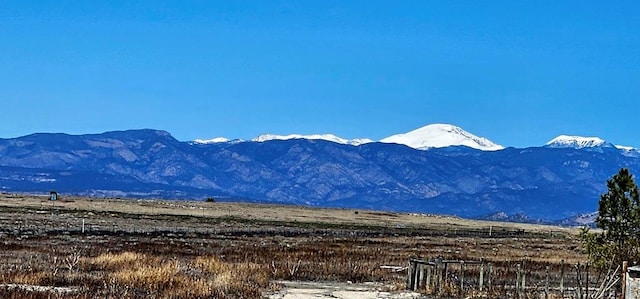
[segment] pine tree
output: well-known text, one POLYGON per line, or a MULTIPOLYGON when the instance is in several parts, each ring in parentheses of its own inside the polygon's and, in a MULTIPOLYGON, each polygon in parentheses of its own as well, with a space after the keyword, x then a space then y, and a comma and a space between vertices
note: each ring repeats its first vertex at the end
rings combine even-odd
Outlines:
POLYGON ((638 261, 638 245, 640 245, 640 193, 631 173, 626 168, 622 168, 617 174, 607 181, 608 191, 601 195, 599 202, 599 214, 596 220, 596 225, 604 231, 599 235, 591 234, 584 230, 581 237, 588 253, 597 264, 603 264, 603 259, 608 259, 608 262, 619 263, 623 261, 638 261))

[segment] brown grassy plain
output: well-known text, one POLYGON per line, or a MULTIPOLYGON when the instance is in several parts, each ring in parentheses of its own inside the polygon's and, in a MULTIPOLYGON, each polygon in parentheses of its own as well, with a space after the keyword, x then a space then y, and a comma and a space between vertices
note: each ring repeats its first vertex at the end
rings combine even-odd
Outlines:
POLYGON ((465 220, 454 217, 344 209, 321 209, 290 206, 236 203, 180 201, 99 199, 64 197, 52 204, 46 197, 3 194, 0 199, 0 298, 260 298, 265 291, 278 289, 277 280, 376 282, 386 283, 391 289, 404 287, 406 272, 393 272, 380 266, 406 266, 409 257, 475 260, 484 259, 507 270, 514 264, 523 261, 532 269, 558 264, 563 259, 568 265, 586 261, 573 229, 549 226, 465 220))

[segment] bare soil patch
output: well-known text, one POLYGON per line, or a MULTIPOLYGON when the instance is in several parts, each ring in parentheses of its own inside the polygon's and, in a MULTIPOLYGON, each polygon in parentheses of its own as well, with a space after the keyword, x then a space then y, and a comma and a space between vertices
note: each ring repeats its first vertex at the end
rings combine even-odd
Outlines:
POLYGON ((271 292, 264 295, 270 299, 300 299, 323 298, 352 299, 400 299, 423 298, 427 298, 419 293, 410 291, 390 290, 388 285, 377 283, 343 283, 284 281, 279 281, 278 284, 282 285, 282 289, 277 292, 271 292))

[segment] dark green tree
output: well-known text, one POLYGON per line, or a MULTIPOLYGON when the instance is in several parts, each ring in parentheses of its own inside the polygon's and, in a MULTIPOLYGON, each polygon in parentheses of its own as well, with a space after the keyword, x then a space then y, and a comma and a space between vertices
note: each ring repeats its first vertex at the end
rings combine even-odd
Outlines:
POLYGON ((627 168, 623 168, 607 182, 608 191, 601 195, 599 202, 599 214, 596 220, 597 227, 603 230, 600 234, 591 233, 587 230, 583 230, 580 235, 587 252, 595 264, 603 266, 607 263, 614 263, 618 264, 623 261, 638 261, 638 247, 640 243, 640 193, 632 175, 627 168))

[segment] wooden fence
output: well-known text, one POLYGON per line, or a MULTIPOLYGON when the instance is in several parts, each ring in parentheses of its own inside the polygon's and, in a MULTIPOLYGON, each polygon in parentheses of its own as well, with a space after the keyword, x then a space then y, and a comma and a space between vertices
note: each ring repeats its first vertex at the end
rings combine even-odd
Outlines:
POLYGON ((407 280, 407 289, 440 296, 504 298, 575 298, 579 299, 594 298, 617 298, 620 285, 616 283, 606 283, 616 286, 609 289, 603 289, 604 281, 611 278, 612 273, 595 273, 588 263, 582 264, 569 265, 563 261, 558 264, 524 261, 504 262, 496 263, 483 260, 446 260, 439 258, 429 260, 413 258, 409 260, 407 280))

